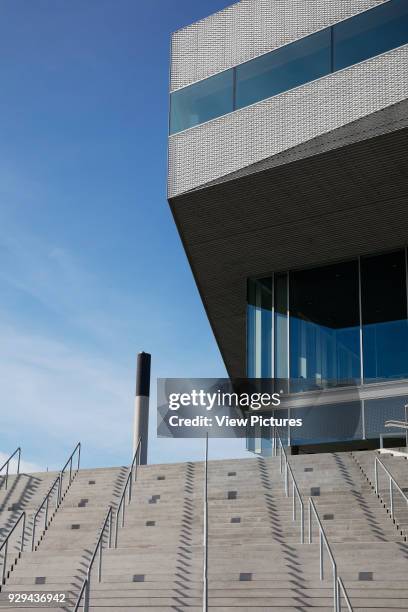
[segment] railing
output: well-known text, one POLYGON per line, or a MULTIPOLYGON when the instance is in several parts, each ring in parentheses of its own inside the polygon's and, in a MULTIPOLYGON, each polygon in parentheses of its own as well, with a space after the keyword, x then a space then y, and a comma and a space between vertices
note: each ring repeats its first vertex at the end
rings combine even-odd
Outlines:
POLYGON ((7 535, 7 536, 0 546, 0 555, 3 551, 2 570, 2 580, 1 584, 4 585, 6 580, 7 564, 7 555, 8 557, 10 539, 17 527, 22 521, 21 541, 19 547, 19 553, 23 552, 24 546, 25 537, 26 517, 26 513, 23 511, 7 535))
POLYGON ((207 612, 208 608, 208 431, 206 435, 205 446, 204 477, 203 507, 203 607, 203 612, 207 612))
POLYGON ((287 457, 281 438, 275 428, 273 439, 273 447, 274 455, 277 456, 279 451, 280 463, 280 474, 284 473, 285 490, 286 496, 290 497, 289 475, 292 481, 292 520, 296 522, 297 516, 297 511, 296 498, 300 508, 300 533, 301 543, 304 543, 304 505, 292 470, 287 457))
POLYGON ((324 580, 324 546, 325 546, 332 565, 333 581, 333 608, 335 612, 339 612, 341 609, 341 598, 340 589, 342 590, 344 595, 350 612, 352 612, 352 608, 344 586, 341 580, 338 576, 337 566, 332 552, 313 500, 309 497, 309 544, 311 544, 313 540, 313 514, 315 518, 319 529, 320 575, 320 580, 324 580))
POLYGON ((61 503, 63 497, 70 486, 74 477, 78 471, 80 466, 81 446, 81 442, 78 443, 60 472, 60 484, 59 503, 61 503), (63 485, 64 475, 66 470, 69 465, 69 482, 64 492, 63 489, 63 485), (76 453, 77 455, 77 466, 73 474, 73 460, 76 453))
POLYGON ((38 517, 43 510, 44 512, 44 532, 48 527, 50 522, 49 517, 49 508, 51 500, 56 490, 55 505, 54 513, 58 509, 66 492, 70 486, 78 471, 80 466, 81 444, 82 443, 78 442, 65 464, 54 481, 34 515, 33 520, 31 549, 35 550, 35 535, 38 517), (64 492, 63 489, 64 474, 69 466, 69 481, 64 492), (77 463, 76 468, 73 468, 73 460, 77 453, 77 463))
POLYGON ((32 535, 31 550, 34 551, 35 549, 35 536, 37 524, 37 519, 40 514, 44 509, 44 526, 43 528, 45 532, 48 529, 49 521, 48 519, 50 502, 55 491, 57 485, 55 500, 55 512, 58 508, 60 503, 61 475, 60 473, 54 481, 51 486, 48 492, 44 498, 41 504, 38 508, 33 517, 32 535))
POLYGON ((20 467, 21 451, 21 447, 18 447, 0 468, 0 473, 2 472, 4 468, 6 468, 5 485, 5 490, 7 490, 8 483, 9 469, 10 462, 13 457, 18 453, 17 472, 17 476, 20 472, 20 467))
POLYGON ((117 548, 118 542, 118 536, 119 522, 122 528, 125 526, 125 506, 126 492, 128 496, 128 504, 130 504, 132 497, 132 483, 136 481, 137 475, 137 469, 140 464, 141 438, 139 440, 133 458, 132 462, 129 468, 128 475, 123 490, 122 494, 117 507, 115 519, 115 548, 117 548), (122 513, 121 520, 119 518, 122 513))
POLYGON ((347 593, 342 580, 339 576, 337 576, 338 594, 338 608, 339 612, 341 612, 342 602, 341 604, 342 599, 341 599, 343 595, 344 598, 349 612, 353 612, 353 608, 352 607, 347 593))
POLYGON ((102 562, 105 534, 107 527, 109 528, 108 535, 108 548, 111 548, 112 538, 112 519, 113 513, 112 506, 109 506, 106 516, 102 525, 101 531, 88 567, 86 576, 83 583, 75 606, 73 612, 78 612, 82 599, 84 599, 83 608, 83 612, 89 612, 90 599, 91 577, 94 562, 99 550, 98 573, 98 582, 101 582, 102 574, 102 562))
POLYGON ((400 494, 408 506, 408 498, 404 492, 398 484, 390 472, 387 468, 378 457, 375 457, 374 464, 375 489, 375 493, 379 496, 379 484, 378 469, 378 465, 380 465, 388 477, 389 481, 388 485, 389 489, 390 505, 390 510, 391 518, 395 519, 394 518, 394 487, 400 494))

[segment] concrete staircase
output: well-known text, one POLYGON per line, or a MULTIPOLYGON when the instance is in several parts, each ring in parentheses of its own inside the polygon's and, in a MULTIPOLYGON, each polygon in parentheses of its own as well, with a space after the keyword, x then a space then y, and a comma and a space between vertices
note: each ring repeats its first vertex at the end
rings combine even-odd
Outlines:
MULTIPOLYGON (((319 579, 319 548, 316 528, 313 543, 300 544, 299 523, 292 522, 292 499, 286 497, 277 459, 252 458, 239 460, 210 461, 208 466, 209 558, 209 609, 219 612, 272 612, 316 609, 322 612, 333 611, 333 592, 330 564, 325 565, 325 581, 319 579)), ((104 549, 102 583, 97 583, 96 562, 91 583, 91 612, 126 612, 137 609, 151 612, 202 610, 203 534, 203 463, 139 466, 132 502, 126 509, 126 527, 119 529, 118 549, 104 549)), ((312 494, 355 612, 370 611, 408 610, 408 588, 406 583, 408 548, 353 457, 348 453, 289 457, 306 507, 308 497, 312 494)), ((24 553, 11 574, 0 598, 0 610, 33 609, 28 604, 8 606, 1 598, 10 592, 64 592, 68 594, 68 603, 50 609, 72 611, 109 504, 117 506, 127 474, 125 468, 80 471, 37 551, 24 553)), ((37 605, 36 610, 50 610, 37 605)))
MULTIPOLYGON (((108 503, 114 504, 120 496, 127 471, 126 468, 109 468, 111 469, 80 470, 72 484, 50 526, 43 536, 37 550, 31 552, 31 547, 27 547, 11 572, 6 585, 2 587, 0 601, 0 610, 33 609, 33 606, 15 604, 9 608, 4 606, 9 593, 49 592, 66 594, 67 604, 62 607, 57 606, 53 609, 71 610, 74 604, 89 562, 108 503)), ((35 610, 51 609, 49 607, 42 607, 37 604, 35 610)))
MULTIPOLYGON (((370 486, 375 490, 374 461, 377 456, 388 470, 408 498, 408 459, 407 448, 402 449, 398 449, 395 455, 391 452, 383 453, 376 451, 366 451, 359 453, 354 453, 353 457, 370 486)), ((396 528, 406 541, 408 536, 408 505, 394 487, 394 523, 396 528)), ((378 497, 381 503, 386 510, 391 520, 389 479, 384 470, 378 466, 378 497)))
POLYGON ((405 579, 408 567, 408 547, 400 533, 396 529, 352 455, 347 453, 296 456, 289 458, 302 495, 313 497, 335 557, 340 574, 344 581, 354 610, 408 610, 408 586, 405 579))
MULTIPOLYGON (((44 498, 57 475, 55 472, 45 472, 41 473, 33 473, 29 474, 21 473, 18 475, 9 475, 7 491, 5 487, 5 479, 0 480, 0 542, 2 542, 15 524, 23 511, 26 513, 25 547, 31 546, 32 528, 33 523, 32 520, 34 514, 44 498)), ((20 523, 9 540, 8 551, 9 549, 9 558, 6 566, 7 570, 19 554, 21 543, 22 523, 20 523)), ((3 551, 0 555, 0 565, 3 566, 3 551)), ((37 533, 41 533, 40 527, 37 533)))

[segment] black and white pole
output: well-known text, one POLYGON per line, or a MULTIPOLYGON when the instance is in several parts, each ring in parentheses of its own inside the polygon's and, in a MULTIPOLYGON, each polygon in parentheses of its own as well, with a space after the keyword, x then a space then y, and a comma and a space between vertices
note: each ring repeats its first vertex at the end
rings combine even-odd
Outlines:
POLYGON ((148 439, 149 409, 150 383, 151 355, 144 352, 138 353, 137 361, 136 390, 134 416, 133 443, 133 454, 136 452, 138 443, 140 438, 140 464, 147 465, 148 439))

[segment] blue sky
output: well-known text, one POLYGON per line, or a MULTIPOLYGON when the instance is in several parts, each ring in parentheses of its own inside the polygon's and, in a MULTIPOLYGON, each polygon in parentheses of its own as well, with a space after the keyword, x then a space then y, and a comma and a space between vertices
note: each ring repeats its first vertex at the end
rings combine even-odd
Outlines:
MULTIPOLYGON (((170 32, 229 5, 221 0, 151 0, 144 2, 133 0, 2 0, 0 15, 0 71, 2 82, 0 105, 0 358, 1 410, 0 457, 21 443, 24 459, 34 465, 57 467, 79 438, 84 443, 84 465, 127 464, 130 456, 136 353, 142 349, 153 353, 153 389, 156 377, 206 377, 226 375, 165 198, 169 51, 170 32)), ((155 417, 151 421, 150 461, 154 462, 202 459, 202 441, 155 440, 155 417)), ((243 442, 212 442, 209 449, 213 457, 244 455, 243 442)))

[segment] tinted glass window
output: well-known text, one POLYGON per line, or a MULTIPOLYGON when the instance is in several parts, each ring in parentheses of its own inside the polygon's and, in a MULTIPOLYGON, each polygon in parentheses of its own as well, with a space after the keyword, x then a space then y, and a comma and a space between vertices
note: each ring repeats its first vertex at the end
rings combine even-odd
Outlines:
POLYGON ((275 277, 275 291, 274 329, 275 331, 274 336, 275 348, 274 346, 275 356, 275 378, 288 378, 288 368, 288 297, 287 274, 277 274, 275 277))
POLYGON ((270 378, 273 376, 272 369, 272 278, 265 278, 265 279, 249 281, 248 288, 248 362, 247 366, 248 376, 255 378, 261 377, 270 378))
POLYGON ((354 261, 308 270, 290 273, 290 371, 291 379, 302 379, 309 388, 353 384, 360 380, 360 344, 358 282, 358 261, 354 261))
POLYGON ((172 134, 202 123, 214 118, 228 113, 233 110, 233 70, 229 70, 190 86, 182 89, 171 94, 170 107, 170 132, 172 134))
POLYGON ((334 70, 338 70, 382 53, 402 45, 408 42, 408 0, 391 0, 386 3, 338 24, 333 27, 334 63, 334 70))
POLYGON ((325 75, 330 72, 331 62, 330 56, 331 40, 330 28, 307 37, 237 67, 236 72, 236 108, 241 108, 325 75))
POLYGON ((366 382, 384 379, 408 377, 408 331, 405 256, 404 251, 361 259, 362 309, 364 374, 366 382))

